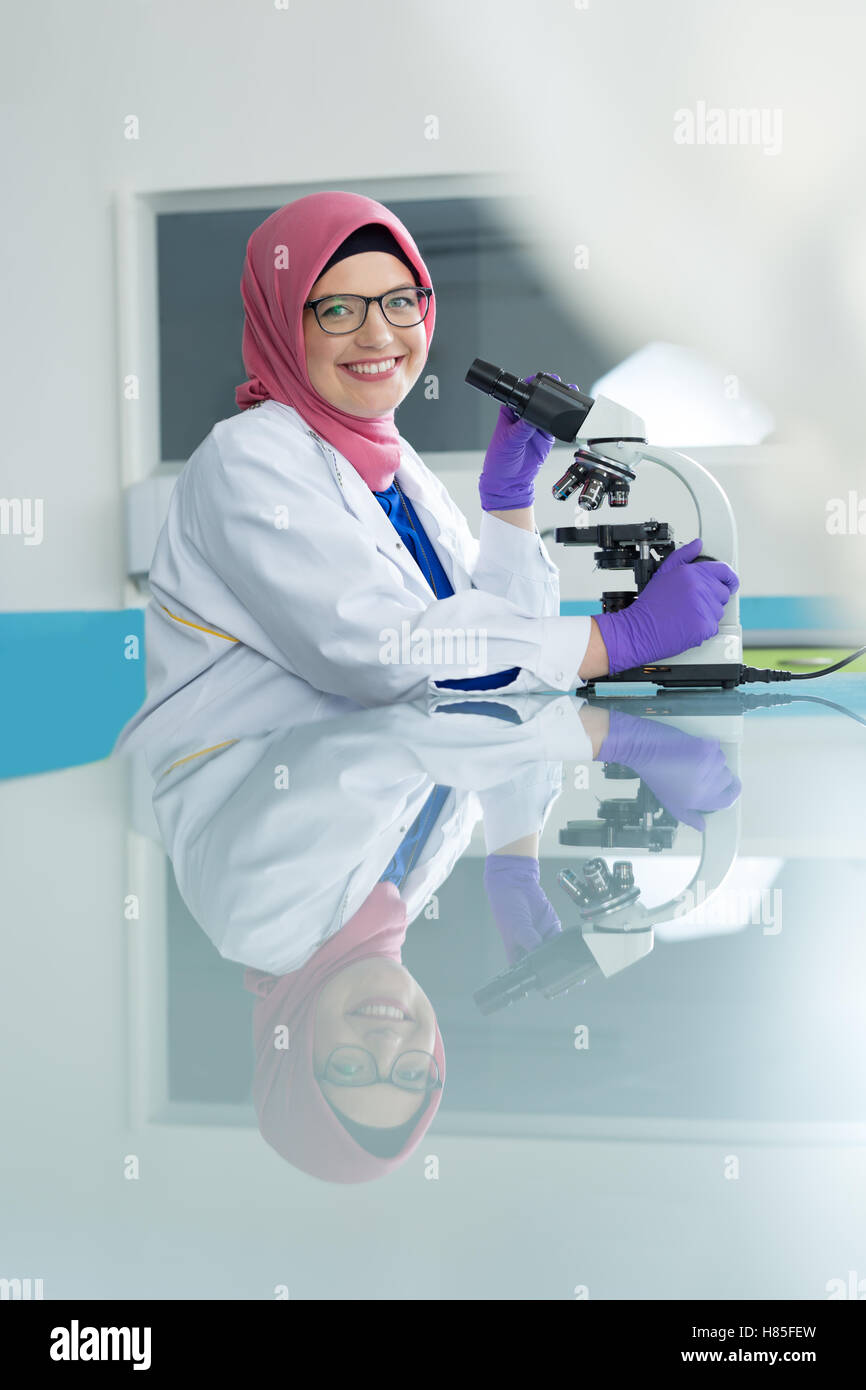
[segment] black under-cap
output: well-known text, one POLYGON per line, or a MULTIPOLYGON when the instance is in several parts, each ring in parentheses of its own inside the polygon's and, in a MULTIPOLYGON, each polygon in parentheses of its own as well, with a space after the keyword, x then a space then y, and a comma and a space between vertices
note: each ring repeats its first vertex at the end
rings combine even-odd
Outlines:
POLYGON ((402 261, 410 271, 415 284, 420 283, 414 267, 389 229, 382 224, 368 223, 357 229, 344 239, 319 272, 317 279, 321 278, 333 265, 350 256, 370 251, 387 253, 402 261))

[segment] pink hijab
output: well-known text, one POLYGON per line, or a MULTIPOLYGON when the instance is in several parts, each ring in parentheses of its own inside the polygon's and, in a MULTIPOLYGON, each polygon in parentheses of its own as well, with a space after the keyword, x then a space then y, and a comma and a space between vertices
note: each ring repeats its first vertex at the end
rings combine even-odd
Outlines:
MULTIPOLYGON (((242 349, 248 380, 236 388, 236 403, 242 411, 269 398, 293 406, 312 428, 344 455, 374 492, 389 488, 400 463, 399 438, 393 412, 371 420, 344 412, 323 399, 309 381, 302 327, 303 306, 324 265, 349 234, 368 223, 382 224, 391 232, 417 271, 419 283, 430 286, 432 280, 413 239, 402 223, 386 206, 364 196, 341 191, 313 193, 282 207, 268 217, 250 236, 240 285, 245 312, 242 349)), ((428 352, 435 323, 435 297, 424 321, 428 352)))
MULTIPOLYGON (((254 1007, 253 1028, 256 1058, 253 1097, 262 1136, 278 1153, 296 1167, 316 1177, 335 1183, 358 1183, 378 1178, 402 1163, 417 1146, 439 1108, 443 1090, 434 1089, 401 1151, 391 1158, 378 1157, 365 1150, 344 1127, 328 1103, 314 1075, 314 1028, 318 997, 326 981, 340 969, 358 959, 378 955, 398 961, 407 926, 406 908, 396 887, 387 880, 376 885, 358 911, 341 930, 324 943, 301 969, 279 978, 254 969, 245 970, 244 987, 257 996, 254 1007), (276 1048, 274 1029, 282 1024, 288 1028, 288 1048, 276 1048)), ((433 1052, 444 1084, 445 1062, 443 1042, 437 1025, 433 1052)))

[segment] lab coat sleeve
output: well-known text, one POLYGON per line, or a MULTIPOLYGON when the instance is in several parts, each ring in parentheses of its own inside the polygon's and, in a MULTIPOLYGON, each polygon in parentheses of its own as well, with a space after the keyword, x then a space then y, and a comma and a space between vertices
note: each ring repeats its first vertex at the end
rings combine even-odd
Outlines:
POLYGON ((472 573, 473 585, 488 592, 498 594, 517 604, 522 610, 539 617, 558 616, 560 605, 559 571, 551 559, 537 530, 528 532, 486 512, 482 512, 477 562, 472 573))
POLYGON ((582 617, 534 616, 503 595, 474 588, 429 603, 406 587, 398 565, 379 549, 360 521, 346 509, 337 487, 301 461, 267 453, 242 442, 225 458, 214 430, 190 461, 181 496, 181 528, 225 590, 219 612, 202 615, 235 638, 272 657, 317 688, 371 706, 420 697, 435 689, 434 682, 520 667, 533 675, 539 689, 573 691, 589 640, 590 620, 582 617))
POLYGON ((486 854, 491 854, 527 835, 542 832, 549 816, 550 809, 562 791, 562 762, 547 762, 528 765, 518 775, 494 788, 483 790, 480 794, 484 828, 486 854))
POLYGON ((425 471, 428 487, 439 489, 440 505, 449 511, 453 530, 459 537, 462 552, 466 557, 473 586, 512 601, 525 613, 539 617, 558 616, 560 609, 559 569, 552 561, 537 529, 531 532, 511 524, 485 511, 481 515, 479 540, 473 536, 467 520, 442 484, 426 467, 412 449, 417 466, 425 471))

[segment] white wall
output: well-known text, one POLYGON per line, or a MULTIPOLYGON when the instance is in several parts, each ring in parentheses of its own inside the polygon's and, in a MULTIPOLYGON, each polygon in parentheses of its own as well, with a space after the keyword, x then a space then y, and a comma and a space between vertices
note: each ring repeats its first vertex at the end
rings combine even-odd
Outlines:
MULTIPOLYGON (((825 499, 864 484, 859 428, 866 331, 862 142, 866 137, 859 69, 866 14, 854 0, 816 10, 804 0, 779 8, 741 0, 696 11, 691 0, 580 6, 550 0, 530 11, 516 0, 393 4, 391 0, 257 3, 246 0, 89 0, 78 6, 49 0, 20 10, 2 62, 5 103, 15 120, 14 138, 4 143, 3 181, 12 205, 2 228, 6 323, 0 366, 5 430, 2 495, 45 499, 45 539, 26 547, 21 537, 0 537, 0 608, 114 607, 123 602, 120 504, 121 374, 137 368, 118 355, 113 210, 119 192, 282 186, 311 181, 338 186, 354 179, 464 172, 509 172, 537 209, 532 231, 548 244, 541 268, 616 350, 659 339, 686 343, 736 372, 816 458, 813 528, 795 539, 805 569, 826 574, 809 552, 823 534, 825 499), (673 111, 698 103, 782 111, 783 148, 679 146, 672 140, 673 111), (573 271, 573 247, 589 246, 590 269, 573 271), (124 120, 134 114, 140 122, 140 139, 124 139, 124 120), (426 117, 438 116, 439 138, 425 139, 426 117)), ((839 537, 834 552, 840 581, 855 589, 862 566, 862 537, 839 537)))

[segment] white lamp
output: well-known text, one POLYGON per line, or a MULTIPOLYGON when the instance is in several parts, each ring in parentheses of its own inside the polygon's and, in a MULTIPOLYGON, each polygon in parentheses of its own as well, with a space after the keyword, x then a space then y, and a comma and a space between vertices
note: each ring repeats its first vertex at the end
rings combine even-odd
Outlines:
POLYGON ((591 388, 591 394, 604 396, 632 410, 646 422, 647 440, 654 445, 678 448, 729 445, 753 445, 761 443, 774 429, 774 418, 767 409, 746 395, 734 373, 725 373, 693 351, 680 345, 657 342, 644 346, 598 380, 591 388))

